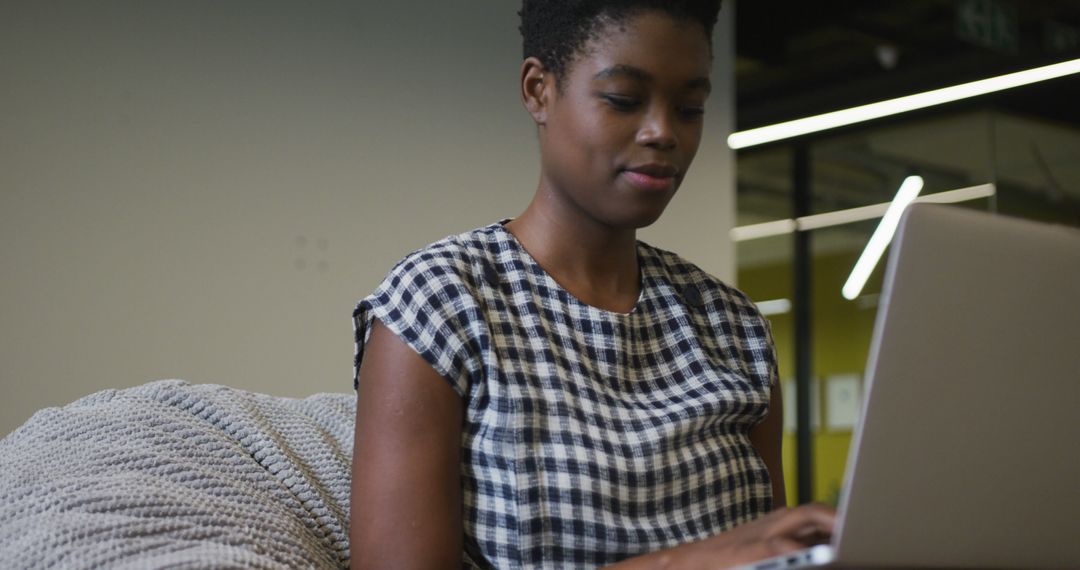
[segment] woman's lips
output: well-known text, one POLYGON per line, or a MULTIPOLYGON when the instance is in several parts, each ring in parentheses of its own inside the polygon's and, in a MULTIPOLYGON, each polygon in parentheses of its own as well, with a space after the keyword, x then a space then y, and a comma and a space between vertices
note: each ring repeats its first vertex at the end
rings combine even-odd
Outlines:
POLYGON ((674 189, 675 181, 675 176, 658 176, 630 170, 625 170, 621 173, 633 186, 650 191, 668 191, 674 189))

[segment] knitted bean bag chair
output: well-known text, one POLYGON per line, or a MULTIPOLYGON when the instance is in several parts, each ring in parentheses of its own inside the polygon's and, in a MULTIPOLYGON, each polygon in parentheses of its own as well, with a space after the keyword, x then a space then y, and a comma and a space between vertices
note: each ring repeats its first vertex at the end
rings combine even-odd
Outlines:
POLYGON ((193 385, 177 380, 164 380, 133 388, 98 392, 63 407, 43 409, 0 442, 0 568, 320 568, 347 568, 349 564, 348 521, 355 396, 344 394, 319 394, 303 399, 280 398, 213 385, 193 385))

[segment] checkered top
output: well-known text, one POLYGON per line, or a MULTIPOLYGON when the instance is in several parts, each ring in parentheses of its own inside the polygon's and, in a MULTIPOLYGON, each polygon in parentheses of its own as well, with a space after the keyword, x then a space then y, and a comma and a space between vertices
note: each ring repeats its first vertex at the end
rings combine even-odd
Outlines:
POLYGON ((638 242, 642 289, 637 305, 626 315, 585 305, 557 284, 504 227, 505 221, 442 240, 407 256, 354 312, 356 346, 354 382, 375 317, 421 355, 462 398, 466 408, 461 445, 465 568, 597 566, 722 532, 771 509, 771 486, 766 467, 749 441, 748 433, 768 412, 769 389, 776 380, 776 365, 768 324, 747 297, 674 254, 638 242))

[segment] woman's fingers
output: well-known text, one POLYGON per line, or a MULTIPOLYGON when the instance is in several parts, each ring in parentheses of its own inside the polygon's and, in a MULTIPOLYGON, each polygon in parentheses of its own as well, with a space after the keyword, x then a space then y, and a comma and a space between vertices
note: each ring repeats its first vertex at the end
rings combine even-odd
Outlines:
POLYGON ((835 510, 822 505, 810 504, 787 510, 777 512, 769 530, 770 539, 790 540, 802 546, 811 546, 828 541, 831 536, 835 523, 835 510))

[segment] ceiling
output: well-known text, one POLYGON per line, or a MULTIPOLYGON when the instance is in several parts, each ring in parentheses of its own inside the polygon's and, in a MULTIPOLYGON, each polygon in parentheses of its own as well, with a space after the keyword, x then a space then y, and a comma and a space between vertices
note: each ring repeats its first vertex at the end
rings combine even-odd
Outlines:
MULTIPOLYGON (((737 101, 739 130, 992 76, 1080 57, 1080 0, 911 0, 897 1, 833 0, 826 2, 768 2, 744 0, 736 5, 737 101)), ((1010 110, 1080 124, 1080 82, 1074 77, 1052 81, 1053 85, 1020 89, 1006 95, 986 97, 989 102, 1010 110)))
MULTIPOLYGON (((1080 0, 943 0, 792 2, 779 3, 744 0, 737 4, 737 130, 746 129, 1063 61, 1080 58, 1080 0)), ((1005 209, 1012 208, 1037 218, 1046 210, 1055 220, 1080 226, 1080 76, 1071 76, 835 131, 811 140, 813 211, 822 212, 890 201, 903 177, 916 172, 928 180, 924 194, 995 181, 1005 209)), ((738 152, 739 225, 789 217, 791 208, 791 144, 779 143, 738 152)), ((835 250, 862 247, 873 225, 862 224, 820 236, 819 247, 835 250)), ((751 258, 764 262, 789 255, 780 241, 764 240, 757 244, 740 244, 740 265, 751 258)))

